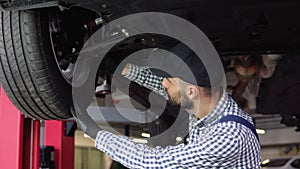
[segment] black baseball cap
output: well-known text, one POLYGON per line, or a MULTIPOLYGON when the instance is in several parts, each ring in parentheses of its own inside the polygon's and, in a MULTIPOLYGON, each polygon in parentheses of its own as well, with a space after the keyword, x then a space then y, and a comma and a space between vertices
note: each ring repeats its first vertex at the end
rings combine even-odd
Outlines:
POLYGON ((199 86, 208 88, 212 87, 216 87, 221 85, 224 79, 224 71, 223 67, 216 67, 216 65, 204 65, 201 59, 201 56, 199 56, 183 43, 179 43, 169 51, 174 54, 179 58, 170 57, 165 60, 161 55, 161 63, 158 63, 164 66, 164 70, 153 68, 151 68, 152 73, 158 76, 163 77, 171 78, 172 77, 177 77, 186 82, 199 86), (214 69, 209 74, 207 70, 207 66, 210 66, 214 69))

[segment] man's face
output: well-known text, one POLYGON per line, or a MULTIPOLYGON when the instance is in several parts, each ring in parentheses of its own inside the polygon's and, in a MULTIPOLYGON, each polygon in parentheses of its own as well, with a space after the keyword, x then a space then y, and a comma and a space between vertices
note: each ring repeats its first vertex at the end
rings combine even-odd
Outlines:
POLYGON ((187 109, 192 107, 192 103, 187 96, 184 90, 184 87, 182 86, 180 86, 179 79, 175 78, 164 78, 162 84, 165 88, 168 95, 169 101, 171 104, 176 105, 180 105, 184 107, 182 108, 187 108, 187 109))
POLYGON ((175 105, 179 105, 181 104, 180 100, 181 96, 180 89, 177 81, 173 78, 165 78, 162 83, 162 84, 165 88, 166 89, 166 93, 168 94, 169 101, 170 103, 175 105))

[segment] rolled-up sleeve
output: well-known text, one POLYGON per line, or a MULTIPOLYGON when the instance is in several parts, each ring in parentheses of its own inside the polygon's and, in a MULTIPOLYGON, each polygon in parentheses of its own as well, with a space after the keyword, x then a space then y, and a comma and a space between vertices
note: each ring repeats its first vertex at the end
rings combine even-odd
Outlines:
POLYGON ((128 74, 124 76, 126 78, 139 84, 140 85, 149 89, 168 99, 168 96, 166 92, 164 87, 162 85, 163 77, 160 77, 153 74, 149 68, 150 67, 144 66, 139 66, 132 64, 129 63, 129 70, 128 74))

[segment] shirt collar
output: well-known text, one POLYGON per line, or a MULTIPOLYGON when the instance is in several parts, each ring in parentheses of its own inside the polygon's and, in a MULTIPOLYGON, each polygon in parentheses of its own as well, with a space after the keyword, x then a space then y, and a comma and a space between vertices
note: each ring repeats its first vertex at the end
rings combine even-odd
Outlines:
POLYGON ((213 110, 200 120, 196 121, 194 126, 202 127, 204 126, 208 126, 215 123, 216 122, 223 116, 223 111, 227 105, 227 94, 225 90, 222 90, 222 95, 213 110))

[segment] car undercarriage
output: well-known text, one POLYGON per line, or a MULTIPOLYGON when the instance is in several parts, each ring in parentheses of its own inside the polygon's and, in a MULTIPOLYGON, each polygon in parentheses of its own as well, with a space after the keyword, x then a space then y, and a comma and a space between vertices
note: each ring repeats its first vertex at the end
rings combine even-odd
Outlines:
MULTIPOLYGON (((103 26, 118 18, 131 14, 145 12, 160 12, 175 15, 192 23, 204 32, 216 49, 222 60, 227 78, 227 89, 239 104, 259 122, 263 118, 258 114, 281 116, 280 122, 288 126, 296 126, 300 129, 300 114, 299 110, 300 100, 296 98, 300 93, 300 69, 298 65, 300 61, 300 27, 299 16, 300 2, 294 0, 282 1, 274 0, 264 1, 236 0, 222 1, 194 0, 152 1, 150 5, 146 0, 139 1, 135 0, 123 1, 119 0, 107 1, 81 0, 66 0, 62 1, 42 0, 31 1, 23 0, 7 0, 1 2, 0 54, 1 58, 1 83, 13 102, 24 114, 36 119, 64 119, 72 117, 68 109, 72 103, 71 89, 72 73, 77 58, 86 41, 103 26)), ((99 68, 98 75, 95 81, 96 88, 110 81, 118 65, 128 56, 137 51, 150 48, 158 48, 169 49, 174 46, 174 40, 157 34, 142 34, 135 36, 129 37, 116 45, 107 53, 99 68)), ((128 94, 137 102, 149 109, 149 91, 133 83, 128 94)), ((168 125, 175 118, 166 111, 160 120, 168 125)), ((103 100, 110 91, 105 92, 95 91, 96 98, 103 100)), ((114 31, 123 34, 123 29, 119 28, 114 31)))

